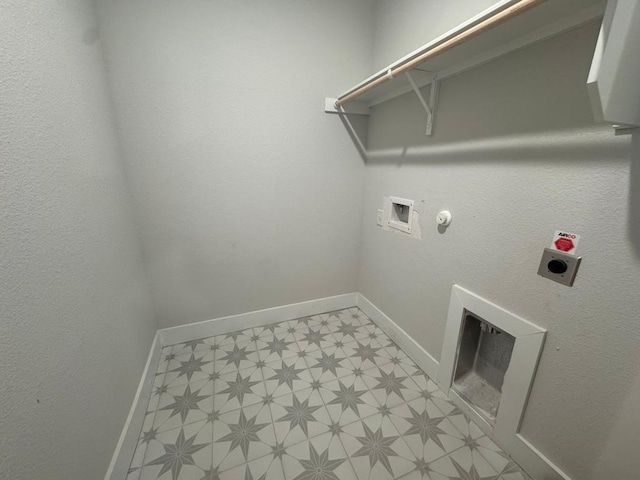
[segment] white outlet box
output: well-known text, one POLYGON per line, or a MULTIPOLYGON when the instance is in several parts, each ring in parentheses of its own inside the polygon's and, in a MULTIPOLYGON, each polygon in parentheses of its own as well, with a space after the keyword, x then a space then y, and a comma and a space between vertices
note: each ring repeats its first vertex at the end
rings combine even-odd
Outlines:
POLYGON ((377 212, 377 225, 379 226, 383 226, 383 211, 382 209, 378 209, 377 212))
POLYGON ((389 197, 390 204, 390 217, 388 223, 388 227, 407 233, 411 233, 412 219, 414 204, 413 200, 396 197, 389 197))

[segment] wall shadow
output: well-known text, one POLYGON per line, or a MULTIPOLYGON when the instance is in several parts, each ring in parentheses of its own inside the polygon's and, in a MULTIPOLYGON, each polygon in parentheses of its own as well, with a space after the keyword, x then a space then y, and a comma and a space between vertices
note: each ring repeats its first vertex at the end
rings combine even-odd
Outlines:
POLYGON ((358 152, 363 161, 366 162, 367 158, 367 152, 366 148, 367 142, 368 120, 369 116, 340 113, 338 115, 343 124, 346 129, 358 152))
POLYGON ((506 162, 513 163, 525 161, 547 162, 560 161, 600 162, 604 159, 625 161, 629 159, 630 141, 629 136, 616 136, 609 126, 598 125, 579 129, 569 129, 561 131, 546 131, 497 137, 458 141, 426 145, 405 146, 386 149, 367 150, 366 155, 368 163, 448 163, 506 162))
POLYGON ((640 259, 640 131, 636 131, 632 135, 630 158, 629 198, 628 235, 636 256, 640 259))

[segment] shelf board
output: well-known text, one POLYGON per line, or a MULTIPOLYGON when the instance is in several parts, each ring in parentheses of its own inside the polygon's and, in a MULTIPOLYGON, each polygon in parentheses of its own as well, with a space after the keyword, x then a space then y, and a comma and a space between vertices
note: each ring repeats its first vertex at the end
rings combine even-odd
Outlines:
MULTIPOLYGON (((481 34, 471 38, 465 42, 430 59, 410 71, 415 82, 422 87, 429 83, 434 73, 441 79, 474 67, 510 52, 543 40, 602 17, 606 2, 602 0, 547 0, 547 1, 481 34)), ((444 41, 455 36, 512 5, 517 0, 503 0, 490 8, 388 66, 341 94, 338 98, 343 98, 360 87, 385 74, 390 70, 430 50, 444 41)), ((381 84, 357 97, 356 101, 368 106, 372 106, 408 92, 411 88, 403 74, 398 77, 381 84)))

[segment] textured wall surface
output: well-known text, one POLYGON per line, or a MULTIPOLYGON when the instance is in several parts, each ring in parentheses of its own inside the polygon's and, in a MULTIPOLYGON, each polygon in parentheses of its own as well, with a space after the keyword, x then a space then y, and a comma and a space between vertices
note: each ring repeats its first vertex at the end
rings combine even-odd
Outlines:
POLYGON ((614 428, 610 431, 606 438, 606 447, 603 452, 598 458, 592 477, 596 479, 633 479, 638 477, 639 460, 637 454, 638 449, 637 434, 640 429, 640 416, 637 411, 640 403, 640 375, 637 375, 634 383, 630 385, 627 396, 621 408, 615 413, 616 421, 614 428))
POLYGON ((370 71, 372 6, 369 1, 215 1, 160 2, 143 0, 136 2, 103 2, 102 30, 108 54, 108 65, 121 134, 145 250, 146 261, 161 325, 169 326, 354 291, 356 286, 359 232, 364 165, 339 119, 323 112, 324 96, 333 96, 370 71))
POLYGON ((640 143, 593 124, 584 84, 597 29, 591 25, 443 81, 434 137, 424 138, 424 112, 411 94, 376 107, 368 128, 370 157, 366 169, 340 119, 323 113, 321 102, 383 66, 493 3, 406 0, 251 1, 101 2, 101 27, 119 130, 117 143, 95 21, 84 0, 21 1, 0 0, 0 361, 0 479, 95 479, 103 476, 127 412, 156 327, 139 242, 162 327, 359 290, 439 358, 451 286, 455 282, 550 330, 523 427, 523 435, 576 479, 627 478, 640 470, 630 446, 638 430, 630 420, 638 403, 640 252, 640 143), (540 254, 556 228, 583 234, 579 252, 585 259, 572 290, 536 276, 540 254), (405 238, 376 227, 376 211, 389 194, 416 199, 423 240, 405 238), (450 229, 438 231, 433 217, 445 207, 455 216, 450 229), (130 202, 119 159, 121 146, 133 198, 130 202))
POLYGON ((100 50, 95 42, 95 23, 85 1, 53 0, 42 2, 0 0, 0 461, 0 478, 10 480, 89 480, 103 477, 130 407, 156 327, 123 177, 115 138, 100 50))
POLYGON ((370 120, 363 217, 361 262, 358 289, 425 347, 434 356, 439 359, 452 284, 456 283, 549 330, 547 340, 522 430, 523 435, 575 479, 615 478, 598 474, 616 463, 620 472, 639 471, 638 459, 612 447, 631 434, 620 417, 621 407, 639 399, 632 389, 640 359, 638 320, 640 281, 640 185, 638 144, 631 148, 631 137, 615 137, 610 127, 593 125, 585 84, 598 26, 592 24, 448 79, 442 83, 434 137, 424 137, 425 115, 413 93, 377 106, 370 120), (557 228, 582 234, 578 253, 584 257, 574 288, 567 288, 536 275, 540 256, 557 228), (422 242, 402 237, 376 227, 376 211, 386 195, 415 199, 421 220, 422 242), (453 222, 446 231, 438 230, 434 215, 444 208, 453 212, 453 222))

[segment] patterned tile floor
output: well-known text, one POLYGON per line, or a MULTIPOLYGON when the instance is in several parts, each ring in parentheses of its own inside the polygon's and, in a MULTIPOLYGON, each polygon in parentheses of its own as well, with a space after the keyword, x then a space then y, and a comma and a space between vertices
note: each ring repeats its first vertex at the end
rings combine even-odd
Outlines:
POLYGON ((127 480, 383 480, 387 479, 420 480, 527 480, 515 463, 457 409, 443 392, 369 319, 357 307, 300 319, 165 347, 155 380, 155 386, 127 480))

